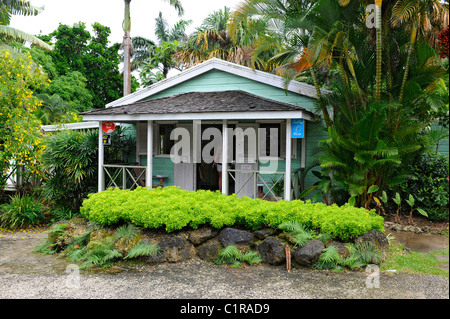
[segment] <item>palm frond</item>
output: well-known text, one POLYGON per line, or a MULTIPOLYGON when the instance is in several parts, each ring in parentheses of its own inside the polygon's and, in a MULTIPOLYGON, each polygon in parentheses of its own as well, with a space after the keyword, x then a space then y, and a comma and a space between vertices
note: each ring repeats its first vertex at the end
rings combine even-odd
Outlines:
POLYGON ((54 49, 54 47, 41 40, 35 36, 31 35, 27 33, 11 27, 3 25, 0 25, 0 34, 9 37, 13 38, 17 40, 26 41, 30 42, 33 44, 37 45, 42 48, 50 51, 54 49))

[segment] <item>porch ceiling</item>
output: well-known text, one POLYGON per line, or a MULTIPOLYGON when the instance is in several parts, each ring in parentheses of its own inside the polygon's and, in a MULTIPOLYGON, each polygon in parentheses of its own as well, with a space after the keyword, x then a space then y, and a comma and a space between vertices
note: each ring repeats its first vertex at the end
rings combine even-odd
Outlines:
POLYGON ((274 119, 303 118, 307 120, 313 120, 318 117, 313 113, 303 108, 261 97, 247 92, 237 90, 235 91, 193 92, 155 99, 138 102, 132 104, 91 111, 82 113, 84 120, 94 120, 99 121, 108 120, 119 121, 148 120, 167 120, 238 119, 274 119))

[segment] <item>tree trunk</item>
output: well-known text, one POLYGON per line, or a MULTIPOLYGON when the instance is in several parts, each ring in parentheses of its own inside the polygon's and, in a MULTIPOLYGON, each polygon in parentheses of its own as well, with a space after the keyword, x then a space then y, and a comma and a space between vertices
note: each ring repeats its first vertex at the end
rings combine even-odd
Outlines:
POLYGON ((123 82, 124 87, 123 88, 123 96, 127 96, 127 95, 131 94, 131 40, 130 33, 129 31, 125 31, 125 33, 123 41, 124 61, 123 82))
POLYGON ((123 25, 124 33, 124 37, 123 41, 122 48, 124 52, 124 68, 123 77, 124 75, 123 82, 124 87, 123 90, 123 95, 126 96, 131 94, 131 56, 132 46, 130 33, 131 29, 130 6, 131 0, 124 0, 125 4, 125 15, 123 25))
POLYGON ((375 0, 376 10, 376 52, 377 56, 376 67, 376 86, 375 99, 378 103, 381 98, 381 90, 382 68, 382 0, 375 0))

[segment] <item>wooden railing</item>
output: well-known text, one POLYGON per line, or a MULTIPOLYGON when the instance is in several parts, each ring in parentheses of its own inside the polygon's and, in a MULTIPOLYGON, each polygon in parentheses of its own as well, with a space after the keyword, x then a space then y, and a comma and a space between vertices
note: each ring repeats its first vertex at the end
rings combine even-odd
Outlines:
MULTIPOLYGON (((253 186, 253 192, 250 197, 254 198, 269 199, 278 201, 284 198, 285 176, 286 172, 268 172, 256 170, 247 170, 227 169, 229 176, 234 181, 235 187, 234 193, 239 196, 242 190, 251 182, 253 186), (235 175, 237 173, 249 174, 243 183, 238 182, 235 175), (274 189, 280 186, 282 186, 283 191, 281 196, 275 193, 274 189), (264 174, 266 176, 273 176, 270 182, 263 178, 264 174)), ((291 183, 290 187, 291 197, 294 200, 299 198, 300 192, 300 169, 291 170, 291 183)))
POLYGON ((145 187, 146 166, 140 166, 108 165, 102 165, 105 173, 105 189, 111 188, 130 189, 134 189, 140 186, 145 187))

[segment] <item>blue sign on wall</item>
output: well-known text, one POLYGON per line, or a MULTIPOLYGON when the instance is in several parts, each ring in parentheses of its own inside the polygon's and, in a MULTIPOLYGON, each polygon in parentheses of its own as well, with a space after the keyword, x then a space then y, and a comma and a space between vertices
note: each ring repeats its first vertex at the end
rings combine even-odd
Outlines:
POLYGON ((291 122, 291 138, 304 138, 305 136, 305 124, 304 119, 292 119, 291 122))

